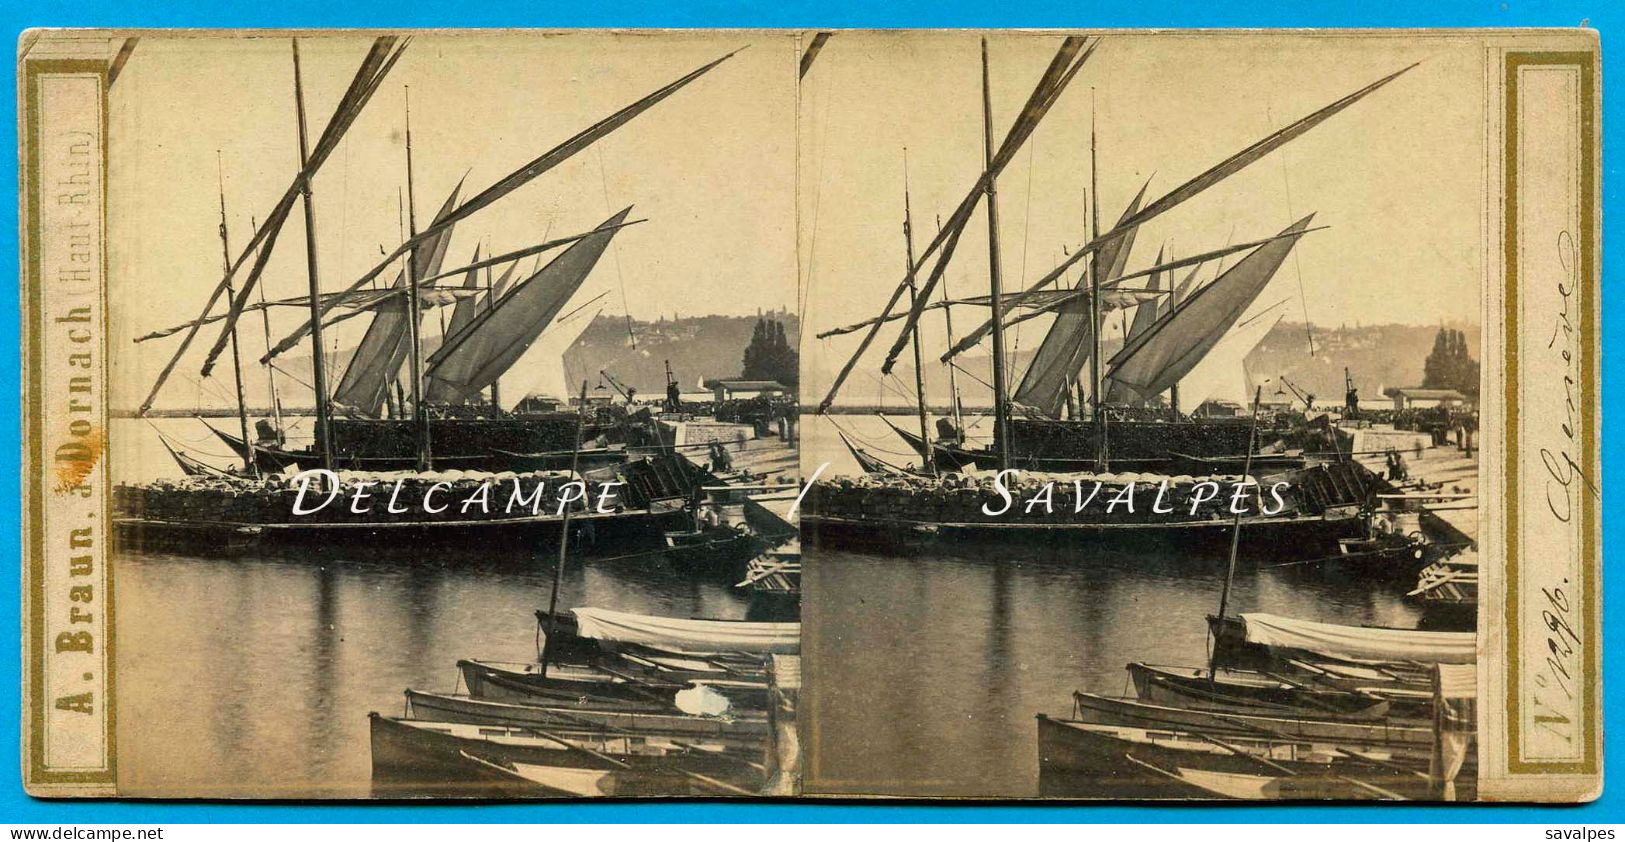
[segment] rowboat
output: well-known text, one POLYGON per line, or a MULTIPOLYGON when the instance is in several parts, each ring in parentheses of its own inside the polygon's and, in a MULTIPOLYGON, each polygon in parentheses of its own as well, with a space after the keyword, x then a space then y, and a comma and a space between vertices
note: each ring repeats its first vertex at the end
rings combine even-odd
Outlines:
POLYGON ((369 714, 374 788, 387 792, 397 787, 416 795, 490 796, 515 794, 516 783, 468 761, 473 757, 499 766, 518 763, 577 769, 631 771, 659 778, 699 774, 731 786, 754 789, 762 778, 757 753, 730 751, 728 745, 704 740, 681 740, 668 737, 618 734, 597 730, 542 729, 533 727, 407 720, 373 713, 369 714))
POLYGON ((1267 737, 1279 739, 1319 741, 1342 745, 1381 747, 1393 754, 1416 758, 1425 763, 1433 746, 1434 734, 1432 728, 1411 724, 1393 724, 1387 721, 1354 721, 1335 719, 1235 713, 1151 704, 1132 700, 1074 692, 1074 718, 1096 724, 1199 731, 1203 733, 1267 737))
POLYGON ((693 572, 716 572, 720 575, 730 576, 749 560, 761 552, 766 546, 762 539, 745 529, 721 526, 665 532, 665 557, 673 566, 693 572))
POLYGON ((1039 716, 1037 720, 1041 795, 1125 799, 1210 799, 1218 797, 1365 798, 1426 798, 1429 784, 1425 757, 1420 764, 1379 749, 1354 749, 1338 743, 1256 736, 1212 735, 1187 729, 1114 725, 1039 716), (1257 780, 1258 775, 1291 780, 1289 785, 1257 780), (1242 784, 1257 785, 1253 795, 1242 784), (1256 776, 1245 783, 1239 776, 1256 776), (1272 790, 1291 795, 1271 795, 1272 790))
POLYGON ((753 796, 759 793, 704 774, 682 770, 658 770, 586 769, 515 762, 495 762, 466 754, 462 756, 469 765, 469 771, 502 787, 505 794, 515 797, 560 798, 682 796, 753 796))
POLYGON ((758 594, 794 597, 799 596, 801 580, 801 557, 799 541, 791 547, 781 550, 770 551, 748 561, 743 579, 735 586, 742 588, 748 587, 758 594))
POLYGON ((565 707, 666 712, 675 710, 673 698, 685 685, 661 685, 630 681, 604 672, 576 667, 551 667, 544 677, 536 664, 503 663, 460 659, 457 664, 465 688, 471 698, 565 707))
POLYGON ((1305 800, 1409 800, 1395 789, 1388 789, 1371 782, 1347 775, 1323 776, 1294 775, 1282 773, 1269 774, 1214 771, 1199 767, 1179 767, 1165 769, 1129 753, 1125 759, 1143 768, 1218 799, 1284 801, 1305 800))
POLYGON ((1399 676, 1406 666, 1415 676, 1413 683, 1427 684, 1426 666, 1436 664, 1472 664, 1478 658, 1475 632, 1448 632, 1340 625, 1303 620, 1262 613, 1245 613, 1235 617, 1208 617, 1210 631, 1214 638, 1215 661, 1232 666, 1247 666, 1267 669, 1295 659, 1356 664, 1401 665, 1393 670, 1399 676))
MULTIPOLYGON (((574 636, 597 641, 601 647, 639 646, 670 653, 700 655, 735 653, 756 655, 775 654, 795 654, 800 652, 800 622, 763 622, 709 619, 685 619, 626 613, 591 607, 577 607, 569 612, 575 620, 574 636)), ((559 628, 563 631, 567 627, 560 622, 559 628)))
POLYGON ((766 717, 698 716, 609 709, 547 707, 474 698, 469 696, 440 694, 407 689, 405 693, 408 718, 448 722, 565 728, 600 728, 608 732, 685 738, 703 738, 738 747, 759 746, 769 734, 766 717))
POLYGON ((721 679, 742 679, 765 680, 765 663, 760 653, 720 653, 690 654, 668 651, 634 643, 600 645, 600 641, 580 635, 578 622, 572 611, 560 612, 555 617, 544 610, 536 610, 539 633, 553 641, 548 648, 548 656, 551 660, 592 664, 599 670, 628 674, 637 678, 676 682, 721 679))
MULTIPOLYGON (((480 699, 552 706, 595 707, 652 712, 677 712, 677 694, 695 687, 695 682, 687 678, 667 679, 647 673, 626 672, 609 665, 590 668, 568 667, 570 678, 558 679, 559 666, 550 667, 545 678, 537 664, 462 660, 457 663, 469 696, 480 699)), ((766 704, 766 681, 749 678, 731 679, 725 676, 712 676, 700 683, 725 697, 732 707, 762 709, 766 704)))
POLYGON ((1432 697, 1427 691, 1399 689, 1380 692, 1338 688, 1311 676, 1222 668, 1212 673, 1206 668, 1161 666, 1136 662, 1127 666, 1139 700, 1154 704, 1205 708, 1278 715, 1321 715, 1356 720, 1371 720, 1394 716, 1425 717, 1431 711, 1432 697))
POLYGON ((1422 570, 1418 576, 1416 586, 1407 596, 1418 601, 1423 607, 1425 620, 1434 625, 1452 628, 1474 629, 1477 622, 1479 571, 1478 557, 1476 551, 1468 551, 1438 561, 1422 570))

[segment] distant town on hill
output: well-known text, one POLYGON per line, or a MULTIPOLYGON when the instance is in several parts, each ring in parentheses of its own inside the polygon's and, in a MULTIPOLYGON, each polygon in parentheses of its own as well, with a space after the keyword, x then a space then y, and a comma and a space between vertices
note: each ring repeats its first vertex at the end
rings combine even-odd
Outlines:
MULTIPOLYGON (((1344 392, 1344 367, 1348 370, 1364 401, 1381 401, 1385 389, 1421 386, 1424 364, 1442 327, 1464 332, 1471 354, 1477 359, 1481 333, 1480 325, 1454 322, 1436 325, 1393 324, 1321 326, 1283 320, 1276 325, 1244 360, 1250 382, 1276 381, 1283 376, 1301 391, 1315 395, 1317 404, 1341 404, 1344 392)), ((906 356, 900 359, 892 377, 883 381, 855 375, 837 403, 900 407, 912 401, 913 373, 906 356)), ((989 363, 985 348, 978 354, 964 354, 959 362, 966 374, 957 377, 962 401, 965 406, 982 407, 991 406, 991 387, 968 375, 988 380, 989 363)), ((1025 372, 1042 334, 1035 331, 1011 340, 1012 384, 1025 372)), ((950 395, 946 367, 932 364, 927 355, 926 390, 933 405, 945 405, 950 395)), ((1120 338, 1107 336, 1103 356, 1110 357, 1121 345, 1120 338)), ((828 378, 803 378, 817 384, 827 384, 828 378)))
MULTIPOLYGON (((585 379, 594 390, 601 384, 600 370, 652 398, 665 394, 665 364, 668 359, 682 390, 693 391, 704 379, 739 378, 743 372, 744 354, 759 319, 781 322, 791 349, 799 346, 799 318, 787 311, 766 311, 751 316, 702 315, 629 322, 624 315, 599 315, 564 355, 566 382, 578 384, 585 379)), ((229 367, 220 365, 209 380, 186 379, 191 389, 173 388, 151 414, 157 416, 222 415, 235 413, 229 367)), ((311 410, 311 395, 302 385, 290 385, 289 379, 309 383, 310 356, 291 353, 278 362, 284 410, 293 414, 311 410)), ((252 358, 245 354, 244 389, 252 413, 268 414, 268 382, 263 368, 246 362, 252 358)), ((328 358, 348 362, 354 347, 339 347, 328 358)), ((425 352, 431 352, 439 345, 437 336, 426 337, 425 352)), ((133 410, 121 406, 114 414, 129 415, 133 410)))
POLYGON ((597 385, 600 369, 649 396, 665 393, 665 364, 668 359, 675 377, 684 390, 695 390, 704 379, 736 378, 742 375, 744 353, 759 318, 782 323, 791 349, 799 346, 799 318, 787 311, 765 311, 756 316, 703 315, 628 322, 625 316, 600 315, 564 355, 567 382, 578 383, 585 379, 597 385))

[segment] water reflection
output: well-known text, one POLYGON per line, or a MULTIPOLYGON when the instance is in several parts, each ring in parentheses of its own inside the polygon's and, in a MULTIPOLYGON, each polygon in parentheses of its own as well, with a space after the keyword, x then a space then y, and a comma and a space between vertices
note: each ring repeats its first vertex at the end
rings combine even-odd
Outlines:
MULTIPOLYGON (((809 791, 936 795, 1031 796, 1038 794, 1034 714, 1068 714, 1073 690, 1110 694, 1129 694, 1126 663, 1204 664, 1208 655, 1204 616, 1216 610, 1224 564, 1211 559, 1089 551, 1086 558, 1064 546, 1031 549, 999 548, 996 557, 973 559, 928 554, 899 559, 825 550, 809 552, 805 572, 804 629, 807 655, 817 674, 804 698, 805 717, 818 725, 809 731, 806 785, 809 791)), ((1260 610, 1339 623, 1414 626, 1419 617, 1397 590, 1318 579, 1297 568, 1264 568, 1243 564, 1231 596, 1234 611, 1260 610)))
MULTIPOLYGON (((552 553, 494 559, 474 553, 389 562, 360 560, 337 552, 325 559, 207 559, 124 553, 117 572, 118 745, 122 791, 127 794, 205 797, 367 797, 371 790, 366 712, 400 713, 406 687, 444 691, 454 688, 457 659, 531 660, 537 651, 533 612, 546 604, 554 570, 552 553)), ((566 564, 560 605, 593 605, 640 613, 742 619, 752 609, 748 593, 725 582, 693 581, 654 556, 566 564)))

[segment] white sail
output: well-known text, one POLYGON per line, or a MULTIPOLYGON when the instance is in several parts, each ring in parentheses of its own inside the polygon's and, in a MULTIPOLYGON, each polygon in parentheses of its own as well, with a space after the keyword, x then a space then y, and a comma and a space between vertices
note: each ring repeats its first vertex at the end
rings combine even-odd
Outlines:
POLYGON ((503 376, 499 396, 504 411, 512 411, 521 400, 532 395, 545 396, 565 400, 577 391, 566 382, 563 358, 565 353, 579 338, 602 311, 601 307, 594 309, 584 308, 568 316, 554 321, 503 376))
POLYGON ((1244 365, 1245 359, 1284 316, 1278 303, 1236 325, 1215 346, 1179 383, 1181 401, 1193 408, 1210 399, 1227 400, 1250 407, 1252 397, 1244 365))

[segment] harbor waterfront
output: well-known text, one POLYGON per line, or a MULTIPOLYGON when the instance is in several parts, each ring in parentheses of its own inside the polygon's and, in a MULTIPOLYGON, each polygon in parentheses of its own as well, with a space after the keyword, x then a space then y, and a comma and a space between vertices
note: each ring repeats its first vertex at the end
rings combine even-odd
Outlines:
MULTIPOLYGON (((366 797, 373 794, 366 711, 399 717, 404 710, 406 688, 439 693, 461 692, 457 662, 466 658, 519 663, 536 661, 539 637, 534 612, 548 603, 557 557, 557 543, 547 542, 528 552, 489 553, 474 545, 407 560, 340 545, 285 554, 265 553, 226 559, 121 550, 116 624, 121 670, 117 716, 123 792, 138 797, 185 791, 200 797, 366 797)), ((769 602, 730 580, 678 568, 659 553, 620 558, 581 557, 572 552, 560 584, 559 603, 662 616, 752 620, 769 602)), ((177 470, 146 421, 115 420, 115 433, 132 442, 115 471, 122 481, 146 481, 172 476, 177 470)), ((788 463, 791 452, 776 441, 752 441, 738 462, 761 468, 788 463)), ((209 432, 194 419, 158 419, 153 423, 177 440, 203 439, 209 432)))
MULTIPOLYGON (((826 548, 810 550, 804 582, 804 649, 808 674, 803 721, 808 722, 805 791, 926 796, 1029 797, 1041 794, 1034 714, 1066 718, 1074 691, 1116 696, 1134 696, 1129 662, 1195 667, 1208 665, 1210 640, 1204 618, 1217 608, 1227 565, 1222 554, 1094 545, 1083 556, 1065 539, 1044 543, 966 546, 949 540, 920 545, 913 553, 881 555, 826 548)), ((1336 568, 1242 557, 1230 596, 1231 612, 1262 611, 1352 626, 1416 627, 1425 620, 1423 606, 1406 596, 1409 585, 1376 583, 1336 568)), ((825 476, 860 473, 829 418, 805 417, 802 424, 804 473, 826 463, 825 476)), ((900 450, 881 416, 836 416, 853 440, 900 450)), ((1412 465, 1417 473, 1449 454, 1429 451, 1412 465)))

